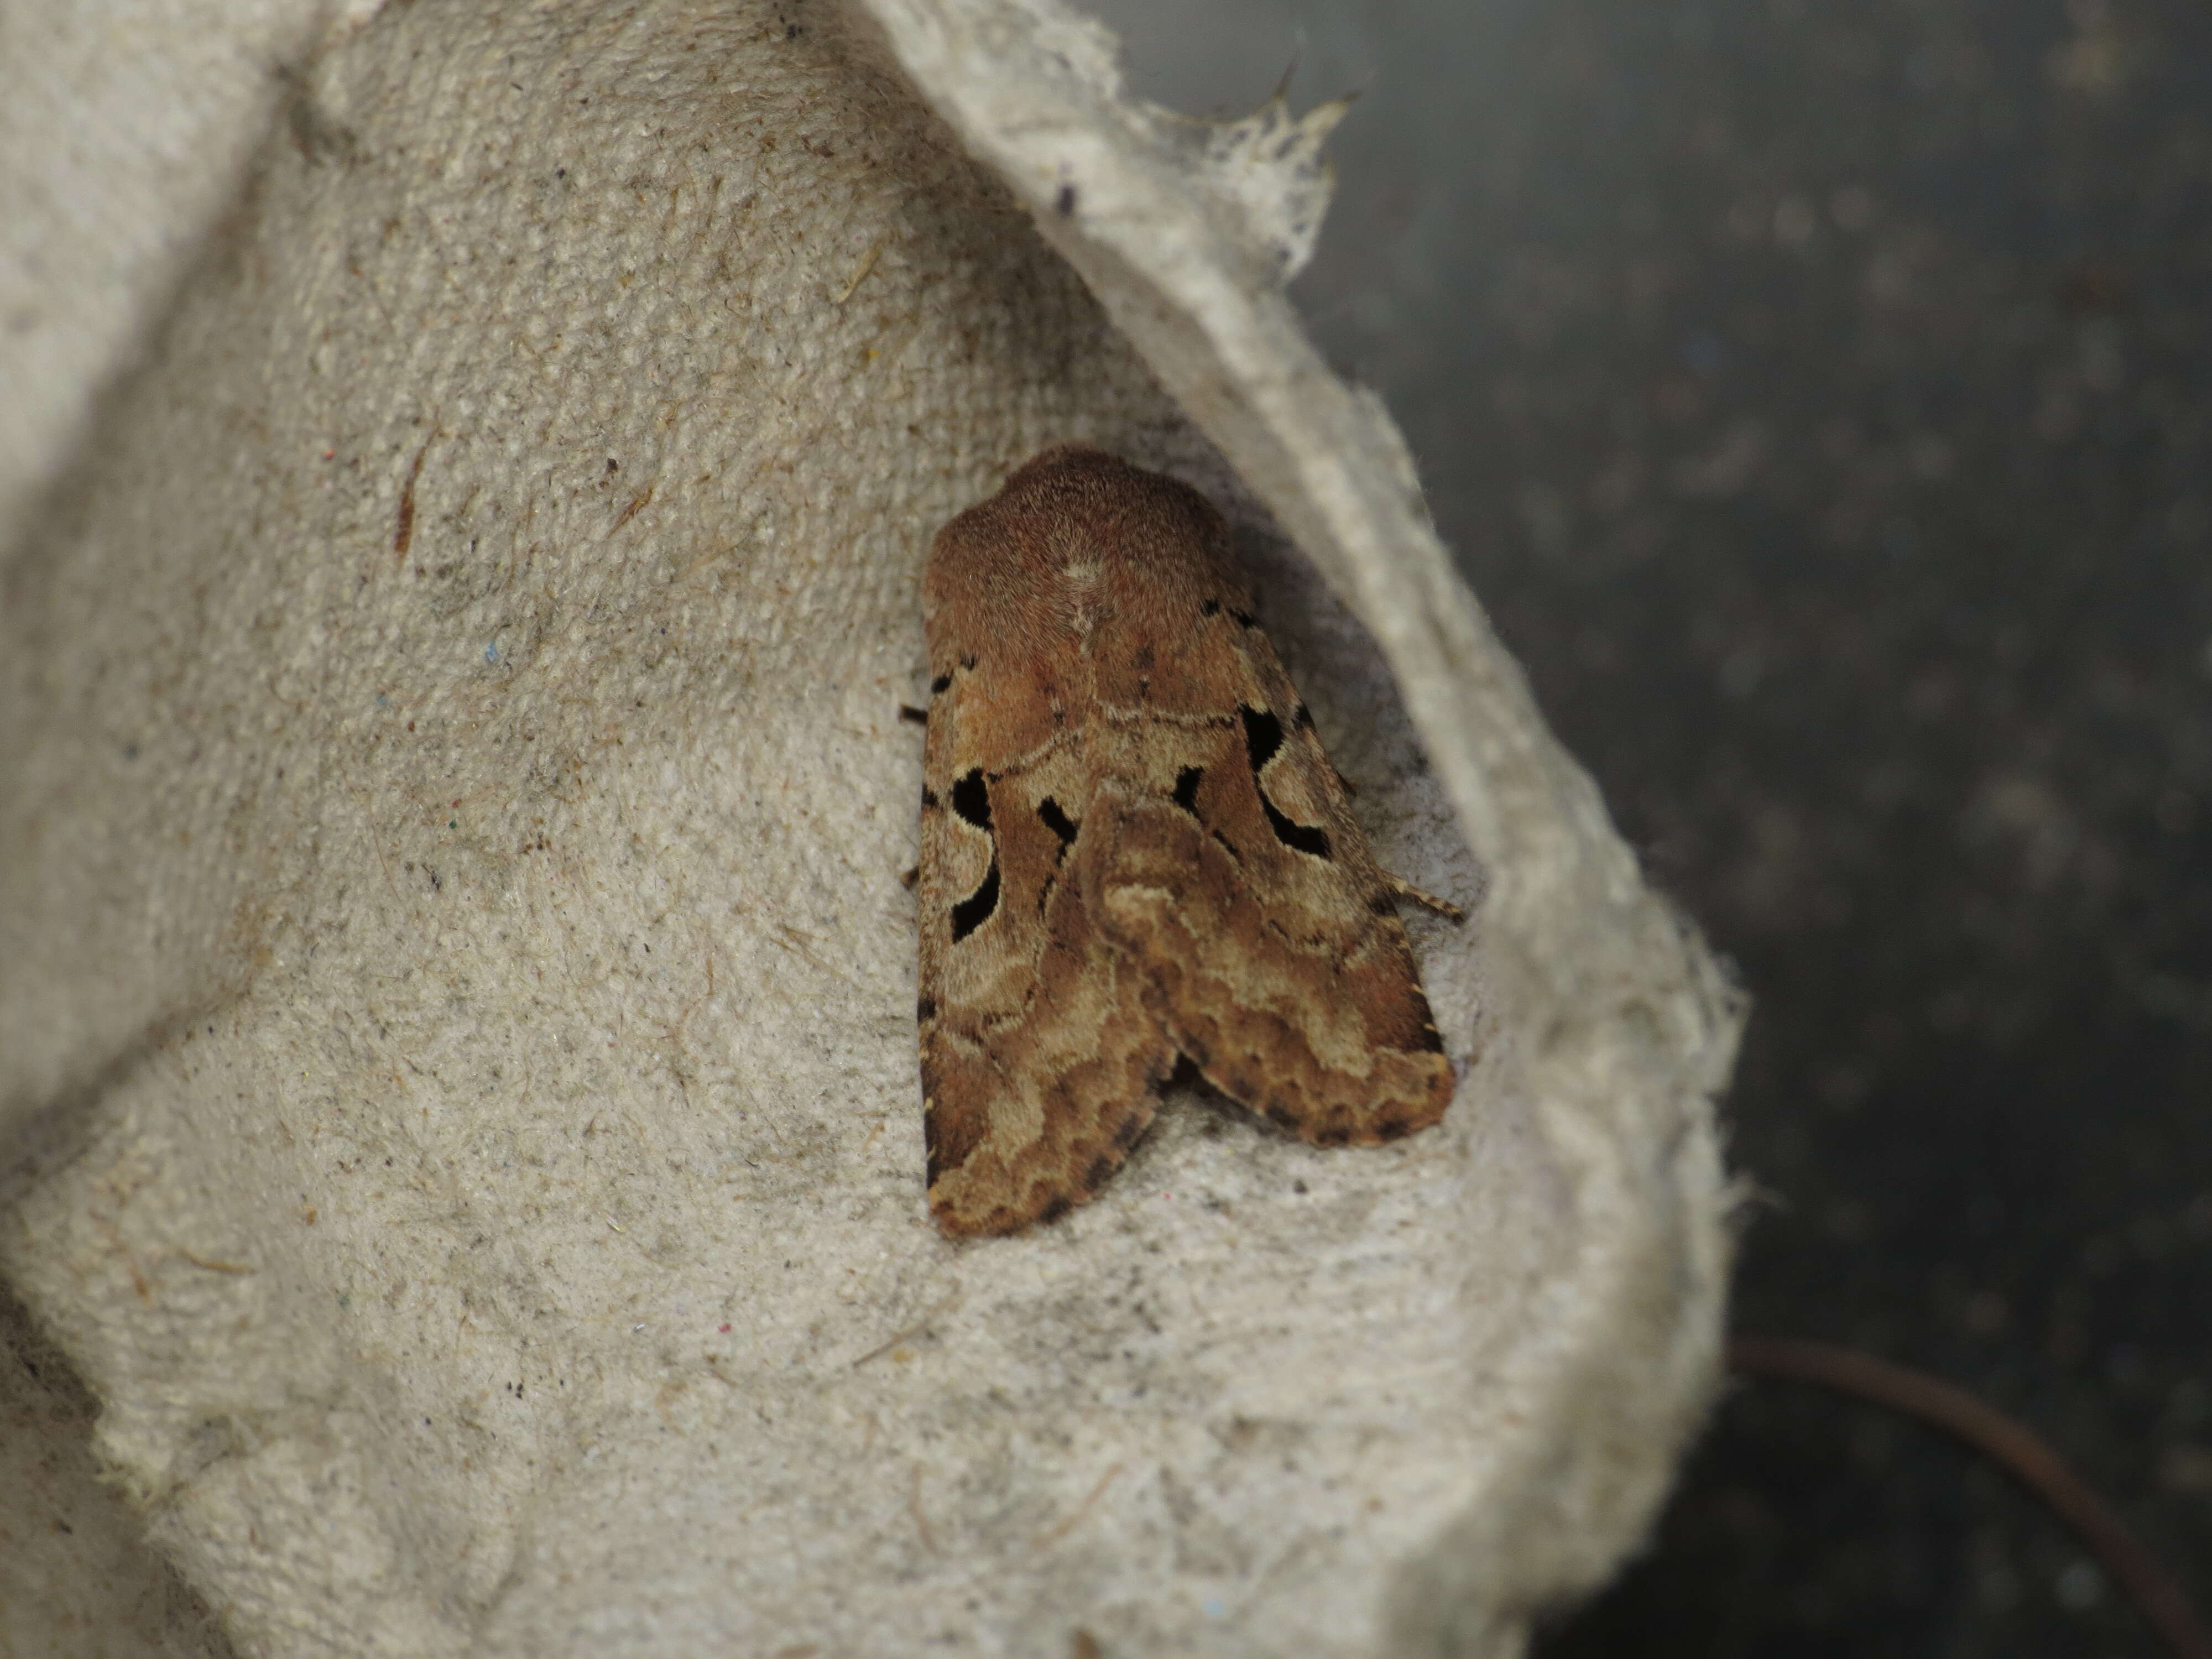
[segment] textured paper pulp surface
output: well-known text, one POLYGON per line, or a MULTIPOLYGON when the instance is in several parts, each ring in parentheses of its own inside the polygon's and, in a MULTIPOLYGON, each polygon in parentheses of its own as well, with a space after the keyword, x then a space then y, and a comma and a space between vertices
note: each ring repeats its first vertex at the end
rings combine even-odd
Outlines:
POLYGON ((17 526, 41 479, 82 436, 94 392, 118 370, 211 216, 221 211, 284 88, 281 70, 326 27, 337 7, 311 0, 72 0, 66 5, 19 3, 0 6, 0 539, 17 526))
POLYGON ((1709 1389, 1727 1264, 1710 1097, 1725 1076, 1735 1012, 1694 938, 1652 899, 1436 547, 1388 420, 1314 362, 1277 289, 1319 211, 1310 151, 1278 123, 1208 137, 1116 106, 1103 40, 1044 6, 582 5, 513 15, 426 0, 330 36, 152 330, 146 365, 97 401, 74 469, 40 498, 6 567, 0 804, 0 1104, 14 1160, 0 1261, 100 1407, 97 1449, 176 1569, 246 1652, 1062 1652, 1085 1630, 1110 1654, 1511 1653, 1539 1604, 1601 1576, 1638 1538, 1709 1389), (916 582, 929 532, 1040 446, 1073 437, 1182 472, 1240 510, 1270 632, 1307 695, 1384 860, 1427 889, 1485 902, 1470 927, 1408 919, 1449 1048, 1483 1053, 1443 1127, 1382 1151, 1318 1152, 1185 1097, 1097 1204, 1026 1238, 951 1246, 923 1212, 909 894, 921 744, 896 711, 923 690, 916 582))

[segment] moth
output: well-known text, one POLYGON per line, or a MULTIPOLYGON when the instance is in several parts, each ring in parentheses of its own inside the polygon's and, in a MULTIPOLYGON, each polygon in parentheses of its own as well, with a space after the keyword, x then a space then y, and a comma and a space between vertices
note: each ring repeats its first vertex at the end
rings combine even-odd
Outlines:
POLYGON ((1302 701, 1260 627, 1222 515, 1196 490, 1092 448, 1062 445, 1030 459, 991 498, 955 517, 933 538, 922 583, 930 673, 921 825, 918 1021, 930 1209, 948 1235, 1005 1234, 1054 1218, 1097 1194, 1145 1131, 1180 1054, 1224 1095, 1316 1146, 1388 1142, 1437 1122, 1455 1084, 1395 901, 1418 895, 1378 866, 1302 701))

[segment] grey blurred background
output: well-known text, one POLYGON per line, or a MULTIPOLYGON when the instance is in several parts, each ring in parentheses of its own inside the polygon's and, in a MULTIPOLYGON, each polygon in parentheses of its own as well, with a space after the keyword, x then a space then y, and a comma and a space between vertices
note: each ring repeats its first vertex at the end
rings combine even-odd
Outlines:
MULTIPOLYGON (((1294 292, 1338 367, 1383 391, 1416 447, 1445 538, 1651 872, 1733 957, 1757 1002, 1729 1112, 1734 1160, 1764 1194, 1743 1242, 1735 1328, 1845 1341, 1960 1382, 2041 1429, 2118 1507, 2201 1606, 2212 1600, 2212 6, 2174 0, 1088 0, 1123 37, 1132 90, 1193 114, 1245 112, 1297 60, 1293 106, 1362 92, 1334 144, 1340 188, 1321 252, 1294 292)), ((2153 1640, 2057 1522, 1950 1442, 1872 1410, 1769 1382, 1726 1402, 1644 1562, 1547 1638, 1545 1654, 2133 1655, 2153 1640)))

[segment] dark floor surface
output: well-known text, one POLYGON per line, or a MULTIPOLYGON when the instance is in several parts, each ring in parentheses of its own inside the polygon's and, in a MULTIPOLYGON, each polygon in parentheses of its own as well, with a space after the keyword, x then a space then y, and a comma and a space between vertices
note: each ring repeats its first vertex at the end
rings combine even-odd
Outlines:
MULTIPOLYGON (((1301 93, 1366 88, 1339 137, 1340 191, 1322 253, 1296 291, 1334 359, 1386 392, 1419 454, 1441 526, 1564 738, 1591 769, 1650 869, 1735 961, 1756 1004, 1729 1114, 1734 1162, 1765 1194, 1741 1249, 1735 1328, 1848 1342, 1959 1382, 2039 1427, 2102 1490, 2199 1602, 2212 1609, 2212 7, 2199 0, 1716 0, 1122 1, 1097 8, 1128 34, 1133 89, 1198 112, 1256 103, 1302 43, 1301 93)), ((1914 1425, 1809 1391, 1759 1383, 1723 1406, 1646 1559, 1542 1644, 1544 1655, 2118 1656, 2154 1652, 2151 1638, 2060 1527, 1987 1466, 1914 1425)))

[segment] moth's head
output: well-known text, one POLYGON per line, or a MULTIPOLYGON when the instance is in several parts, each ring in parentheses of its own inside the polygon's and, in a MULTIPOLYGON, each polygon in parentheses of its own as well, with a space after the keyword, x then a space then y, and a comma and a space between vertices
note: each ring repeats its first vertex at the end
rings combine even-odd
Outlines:
POLYGON ((1180 613, 1213 598, 1231 605, 1249 603, 1231 549, 1227 522, 1201 494, 1178 481, 1085 445, 1065 444, 1045 450, 1015 471, 998 494, 954 517, 934 538, 923 580, 924 617, 934 657, 950 624, 978 643, 1043 652, 1075 643, 1103 613, 1139 628, 1173 629, 1180 613))

